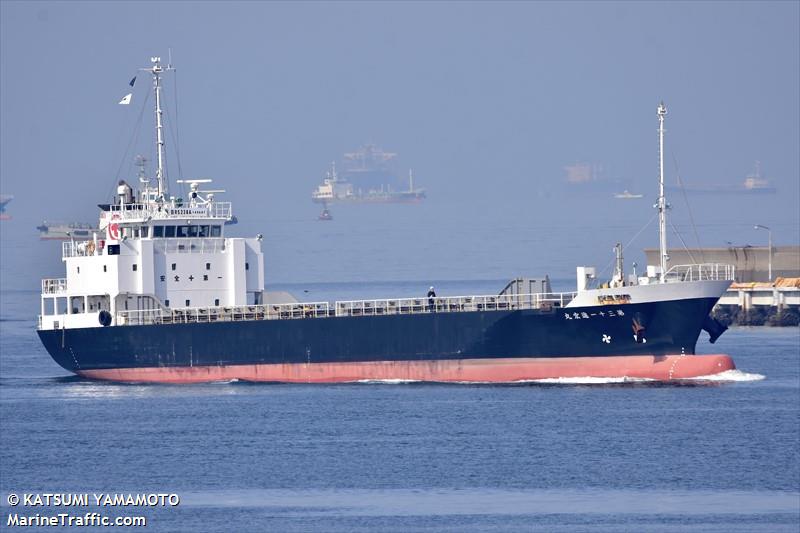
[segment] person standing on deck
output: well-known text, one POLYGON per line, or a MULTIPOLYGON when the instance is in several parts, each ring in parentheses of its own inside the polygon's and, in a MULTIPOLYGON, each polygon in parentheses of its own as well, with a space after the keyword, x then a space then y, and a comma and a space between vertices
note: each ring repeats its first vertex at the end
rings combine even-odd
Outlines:
POLYGON ((433 286, 430 286, 429 290, 427 294, 428 300, 428 305, 429 311, 433 311, 435 307, 435 302, 436 294, 433 286))

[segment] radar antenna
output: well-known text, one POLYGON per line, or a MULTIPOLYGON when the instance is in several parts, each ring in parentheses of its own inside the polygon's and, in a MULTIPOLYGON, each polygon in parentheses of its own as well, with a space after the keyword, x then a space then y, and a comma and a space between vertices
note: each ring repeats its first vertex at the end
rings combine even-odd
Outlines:
POLYGON ((145 156, 140 154, 135 157, 135 164, 139 169, 138 176, 140 183, 146 186, 149 184, 150 180, 146 175, 146 164, 148 160, 145 156))

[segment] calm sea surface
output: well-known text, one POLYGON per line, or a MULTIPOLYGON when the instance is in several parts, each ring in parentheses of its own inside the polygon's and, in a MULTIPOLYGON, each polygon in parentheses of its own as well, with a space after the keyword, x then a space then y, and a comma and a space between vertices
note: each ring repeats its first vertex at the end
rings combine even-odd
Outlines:
MULTIPOLYGON (((0 487, 4 530, 10 513, 49 515, 98 511, 109 516, 146 516, 151 531, 607 531, 799 531, 800 519, 800 331, 796 329, 739 328, 728 331, 713 347, 702 337, 698 351, 731 353, 740 369, 723 381, 688 382, 672 385, 637 383, 545 383, 499 386, 392 383, 301 385, 222 383, 177 386, 105 384, 72 377, 50 360, 34 333, 39 296, 35 291, 9 290, 0 293, 0 487), (9 507, 8 494, 59 493, 177 493, 182 501, 177 507, 9 507)), ((417 295, 427 290, 427 283, 389 283, 282 285, 271 289, 290 290, 308 300, 417 295)), ((436 283, 439 294, 495 293, 502 281, 436 283)))

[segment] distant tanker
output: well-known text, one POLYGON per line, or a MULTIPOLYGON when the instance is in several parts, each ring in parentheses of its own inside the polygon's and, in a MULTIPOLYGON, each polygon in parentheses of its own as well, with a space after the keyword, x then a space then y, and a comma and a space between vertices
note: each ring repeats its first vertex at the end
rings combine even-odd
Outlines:
POLYGON ((312 192, 312 201, 326 205, 336 203, 410 203, 422 201, 426 196, 424 189, 414 187, 414 178, 410 169, 407 183, 400 179, 390 167, 390 161, 396 157, 396 153, 385 152, 374 145, 370 144, 361 147, 357 151, 344 154, 345 170, 342 176, 338 174, 334 163, 321 184, 312 192))

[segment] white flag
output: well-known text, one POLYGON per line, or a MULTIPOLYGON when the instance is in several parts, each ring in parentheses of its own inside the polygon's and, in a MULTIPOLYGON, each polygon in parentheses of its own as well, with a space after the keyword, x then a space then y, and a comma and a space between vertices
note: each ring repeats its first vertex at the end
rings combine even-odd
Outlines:
POLYGON ((132 97, 132 93, 130 93, 126 95, 118 102, 120 105, 126 105, 130 104, 132 97))

